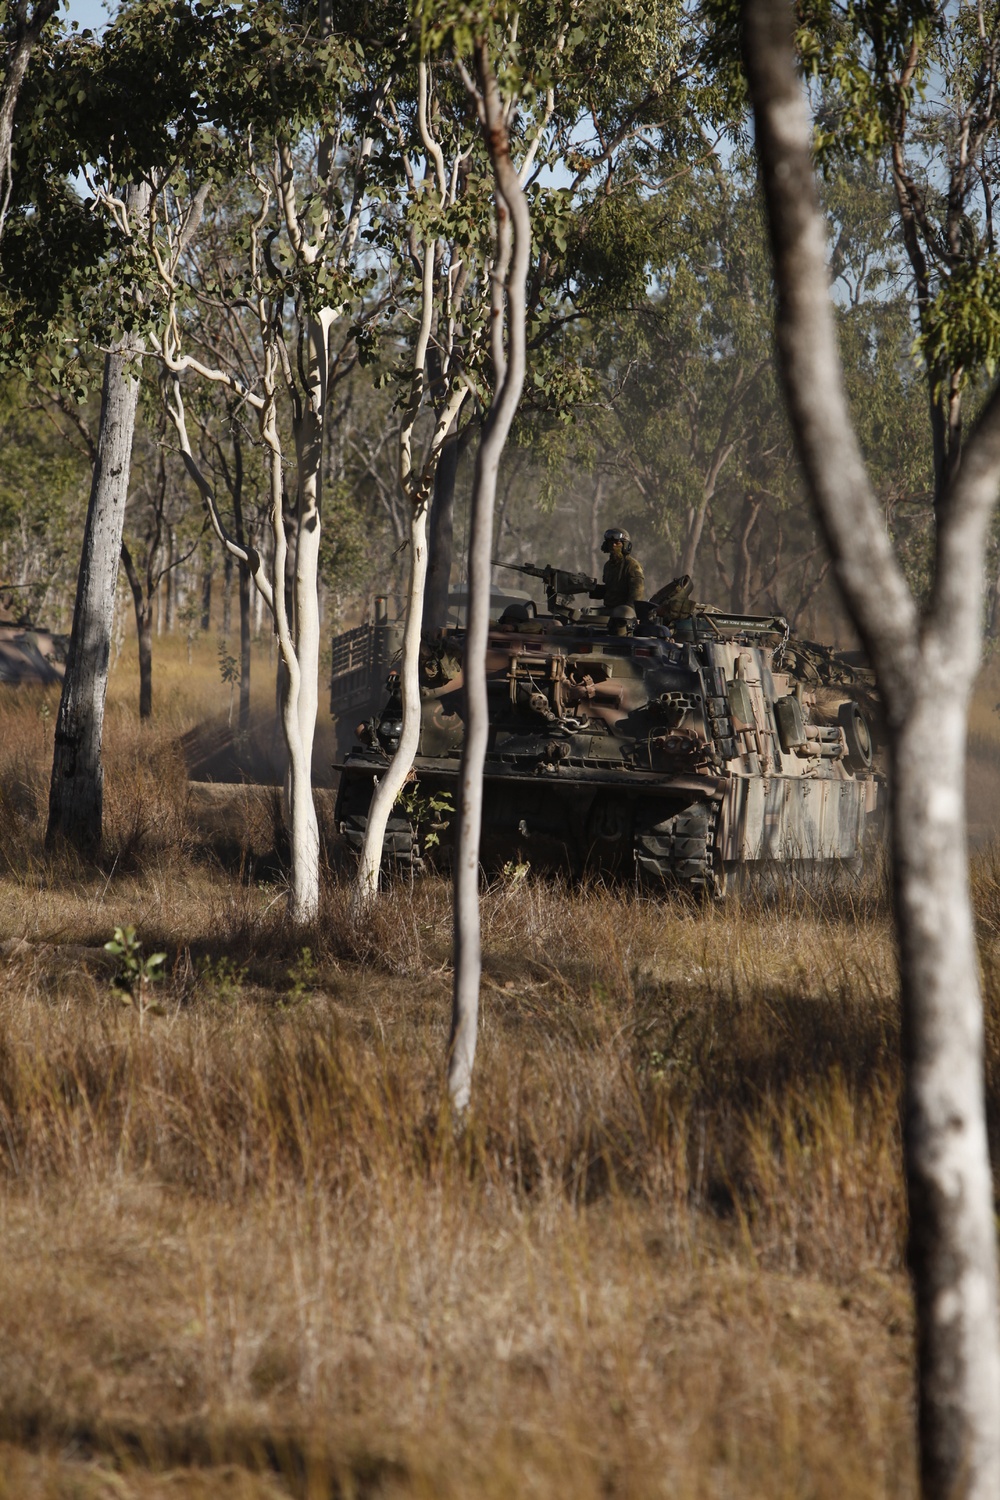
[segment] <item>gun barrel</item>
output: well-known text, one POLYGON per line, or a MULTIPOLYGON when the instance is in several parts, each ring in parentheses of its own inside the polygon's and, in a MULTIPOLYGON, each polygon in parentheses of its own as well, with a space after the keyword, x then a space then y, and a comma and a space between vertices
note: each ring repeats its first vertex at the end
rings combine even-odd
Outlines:
POLYGON ((526 564, 510 564, 497 559, 491 559, 494 565, 510 570, 520 572, 529 576, 543 578, 550 572, 550 568, 526 564))

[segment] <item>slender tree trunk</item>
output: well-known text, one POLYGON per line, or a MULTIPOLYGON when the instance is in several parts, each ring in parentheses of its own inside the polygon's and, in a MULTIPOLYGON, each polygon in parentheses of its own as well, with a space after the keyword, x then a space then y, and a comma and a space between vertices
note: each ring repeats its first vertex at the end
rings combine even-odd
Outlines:
POLYGON ((251 634, 250 581, 249 569, 241 563, 238 570, 240 629, 240 655, 241 669, 238 725, 240 734, 248 733, 250 722, 251 676, 252 661, 251 652, 252 638, 251 634))
POLYGON ((990 639, 995 640, 1000 636, 1000 562, 995 560, 992 577, 988 593, 988 606, 989 614, 986 634, 990 639))
POLYGON ((484 130, 496 187, 497 211, 497 247, 493 281, 493 354, 495 394, 486 422, 476 462, 469 545, 469 605, 465 655, 465 731, 459 781, 458 834, 454 865, 454 980, 448 1082, 453 1107, 461 1113, 469 1104, 476 1047, 481 960, 479 875, 483 772, 489 727, 485 660, 488 636, 493 518, 499 463, 521 395, 526 365, 526 282, 530 262, 531 234, 528 204, 510 156, 510 142, 486 40, 478 39, 475 45, 477 77, 482 98, 484 130), (505 291, 508 348, 503 348, 505 291))
MULTIPOLYGON (((259 639, 264 626, 264 617, 265 603, 262 593, 256 589, 252 593, 251 616, 251 624, 253 639, 259 639)), ((273 559, 265 557, 267 532, 262 541, 262 552, 265 568, 273 559)))
POLYGON ((699 504, 690 508, 681 554, 678 565, 679 575, 691 574, 694 570, 710 496, 703 490, 699 504))
MULTIPOLYGON (((245 562, 237 559, 237 572, 240 630, 240 672, 239 733, 244 734, 249 730, 251 683, 251 578, 249 568, 245 562)), ((246 547, 247 540, 242 503, 242 494, 244 473, 241 441, 235 424, 233 428, 234 450, 234 462, 232 492, 235 537, 239 547, 246 547)), ((227 565, 231 560, 231 554, 227 553, 227 565)), ((227 585, 227 608, 229 594, 227 585)))
MULTIPOLYGON (((319 513, 319 452, 316 451, 316 489, 306 496, 306 507, 299 530, 295 580, 296 618, 296 646, 299 663, 300 681, 296 707, 299 734, 302 742, 303 772, 307 779, 300 792, 306 806, 295 809, 293 821, 299 837, 298 849, 304 866, 303 888, 308 888, 307 904, 311 921, 318 909, 319 879, 319 840, 312 786, 312 760, 318 709, 318 686, 320 643, 318 603, 319 513)), ((316 435, 317 450, 322 446, 322 427, 316 435)))
MULTIPOLYGON (((102 733, 118 570, 138 393, 138 379, 128 363, 144 346, 134 335, 127 335, 105 361, 97 452, 85 530, 68 658, 55 732, 46 845, 52 847, 63 839, 86 857, 97 858, 101 847, 103 807, 102 733)), ((131 222, 141 221, 148 212, 150 193, 145 183, 128 188, 127 205, 131 222)))
POLYGON ((750 609, 753 566, 750 551, 750 538, 758 520, 761 504, 750 492, 746 492, 742 502, 739 525, 736 537, 736 546, 731 597, 731 607, 735 613, 746 614, 750 609))
POLYGON ((173 635, 176 629, 177 597, 178 584, 176 562, 177 555, 175 527, 171 523, 167 529, 167 562, 166 581, 165 626, 168 635, 173 635))
POLYGON ((910 1216, 909 1257, 917 1310, 920 1450, 924 1494, 932 1500, 955 1495, 986 1498, 1000 1493, 1000 1361, 997 1354, 996 1240, 982 1070, 982 1012, 976 943, 968 887, 964 785, 967 699, 956 694, 948 659, 924 678, 906 722, 892 739, 893 811, 893 871, 903 995, 903 1048, 906 1082, 905 1139, 910 1216))
POLYGON ((147 720, 152 717, 152 633, 148 604, 143 603, 137 617, 137 642, 140 683, 139 706, 141 720, 147 720))
POLYGON ((697 556, 708 510, 716 490, 718 478, 735 445, 722 439, 714 456, 704 481, 701 495, 697 505, 691 508, 688 525, 679 563, 679 575, 694 575, 697 556))
POLYGON ((599 577, 602 569, 602 556, 600 551, 603 534, 600 524, 601 510, 603 504, 605 476, 601 471, 597 476, 590 511, 590 534, 589 545, 591 566, 590 571, 594 577, 599 577))
POLYGON ((144 594, 142 583, 124 539, 121 548, 121 558, 132 594, 136 625, 140 688, 139 693, 139 711, 141 721, 152 718, 152 649, 151 602, 144 594))
POLYGON ((928 401, 934 463, 934 509, 937 514, 950 484, 955 480, 961 462, 963 425, 962 406, 961 371, 950 371, 932 367, 927 370, 928 401))
POLYGON ((443 444, 436 472, 430 516, 427 574, 423 611, 423 631, 430 634, 444 627, 447 622, 449 590, 453 557, 455 491, 459 456, 459 442, 456 418, 443 444))
POLYGON ((222 612, 221 631, 222 635, 228 639, 232 626, 231 608, 232 596, 232 586, 234 570, 234 560, 231 554, 227 552, 224 557, 223 568, 222 612))
POLYGON ((744 0, 744 45, 775 264, 778 350, 789 410, 809 489, 830 549, 841 593, 875 666, 885 710, 891 763, 893 880, 900 964, 906 1104, 905 1161, 910 1223, 910 1264, 917 1312, 917 1371, 922 1492, 926 1500, 995 1500, 1000 1491, 1000 1347, 994 1206, 984 1113, 982 1006, 965 848, 964 773, 967 705, 979 659, 982 566, 987 530, 1000 483, 1000 394, 995 390, 937 508, 936 566, 930 606, 921 617, 887 539, 848 413, 826 275, 825 236, 812 174, 810 126, 793 62, 791 13, 782 0, 744 0))
MULTIPOLYGON (((281 512, 286 517, 285 526, 284 551, 285 597, 289 618, 289 627, 293 640, 296 635, 296 600, 295 559, 297 547, 297 536, 292 523, 287 517, 286 508, 281 512)), ((275 685, 277 718, 281 722, 281 705, 287 690, 285 678, 288 668, 283 654, 279 651, 276 666, 276 676, 275 685)), ((298 445, 301 434, 301 419, 299 420, 296 441, 298 445)), ((302 472, 300 460, 299 469, 300 477, 302 472)), ((283 507, 286 502, 283 496, 283 507)))
POLYGON ((208 632, 211 628, 211 615, 214 568, 214 558, 210 556, 206 558, 203 568, 201 583, 201 608, 200 627, 203 632, 208 632))
MULTIPOLYGON (((294 642, 294 654, 284 653, 285 680, 282 687, 282 719, 289 756, 289 773, 286 785, 292 857, 289 909, 292 920, 301 925, 315 920, 319 907, 319 834, 312 787, 312 757, 317 717, 320 637, 318 599, 323 432, 327 385, 327 338, 334 313, 326 309, 307 326, 308 361, 305 402, 295 429, 299 488, 292 583, 293 621, 289 622, 294 642)), ((284 532, 280 517, 280 494, 276 500, 279 517, 274 527, 276 546, 284 551, 284 532)), ((279 572, 287 577, 286 557, 275 555, 276 590, 279 572)), ((280 463, 272 485, 280 484, 280 463)))
POLYGON ((952 370, 948 396, 948 437, 947 482, 949 486, 954 482, 961 464, 963 428, 963 369, 952 370))
POLYGON ((360 917, 375 898, 387 823, 394 804, 411 771, 420 736, 419 650, 425 605, 425 586, 428 566, 427 523, 428 502, 435 487, 443 449, 453 431, 465 388, 453 392, 440 408, 423 466, 415 472, 413 461, 413 432, 425 395, 428 348, 434 319, 436 243, 433 239, 424 244, 420 314, 412 356, 410 392, 399 436, 399 490, 409 506, 409 562, 407 600, 400 669, 402 720, 400 742, 373 795, 360 856, 352 903, 355 916, 360 917))

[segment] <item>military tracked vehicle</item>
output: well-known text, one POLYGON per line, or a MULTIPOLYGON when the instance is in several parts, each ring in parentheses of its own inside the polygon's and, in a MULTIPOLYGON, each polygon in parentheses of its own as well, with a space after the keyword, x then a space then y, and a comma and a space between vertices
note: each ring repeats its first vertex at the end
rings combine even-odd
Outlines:
MULTIPOLYGON (((522 603, 506 608, 490 628, 486 661, 491 731, 484 772, 483 857, 624 874, 719 896, 744 871, 786 863, 807 868, 854 866, 879 835, 886 800, 872 727, 877 709, 872 675, 843 655, 791 637, 784 618, 726 614, 690 602, 682 579, 636 610, 577 607, 575 597, 596 583, 582 575, 526 565, 546 585, 547 611, 522 603)), ((423 645, 420 665, 422 724, 412 786, 391 818, 385 844, 386 861, 415 871, 422 866, 428 827, 448 845, 447 806, 455 807, 462 742, 464 630, 450 629, 423 645)), ((390 671, 382 704, 359 729, 359 740, 343 762, 335 820, 349 845, 360 850, 374 786, 399 742, 402 715, 397 676, 390 671)))
POLYGON ((64 675, 68 638, 37 628, 26 619, 5 618, 0 612, 0 683, 16 686, 32 684, 49 684, 62 680, 64 675))

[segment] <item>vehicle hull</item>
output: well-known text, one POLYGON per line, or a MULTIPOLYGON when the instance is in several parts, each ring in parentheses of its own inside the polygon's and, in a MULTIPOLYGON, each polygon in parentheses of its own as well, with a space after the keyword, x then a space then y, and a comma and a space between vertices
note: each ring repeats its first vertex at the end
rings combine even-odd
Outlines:
MULTIPOLYGON (((682 885, 694 892, 722 894, 738 875, 783 865, 800 873, 855 868, 881 833, 885 782, 872 761, 870 732, 848 684, 824 696, 800 681, 780 622, 727 617, 723 626, 687 622, 687 632, 609 639, 607 620, 541 619, 524 631, 491 627, 487 658, 491 731, 484 772, 482 851, 486 863, 519 862, 682 885)), ((461 632, 451 632, 426 650, 422 666, 422 726, 412 783, 394 813, 386 843, 386 863, 419 870, 430 845, 447 856, 452 811, 457 805, 463 725, 461 632)), ((360 849, 372 790, 388 764, 399 711, 390 680, 387 704, 343 762, 336 820, 349 846, 360 849)), ((816 647, 809 654, 809 670, 815 674, 816 647)))

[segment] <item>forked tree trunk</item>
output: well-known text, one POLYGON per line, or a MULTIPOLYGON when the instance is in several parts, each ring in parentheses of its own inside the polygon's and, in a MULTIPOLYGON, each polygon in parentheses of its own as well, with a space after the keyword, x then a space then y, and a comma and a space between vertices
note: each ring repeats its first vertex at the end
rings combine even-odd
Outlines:
POLYGON ((290 560, 284 512, 283 461, 275 405, 273 365, 266 350, 264 396, 258 399, 262 436, 269 453, 269 491, 274 581, 268 581, 259 552, 236 541, 222 524, 212 487, 195 461, 188 437, 179 378, 175 377, 166 407, 176 430, 185 464, 203 496, 213 528, 223 545, 246 565, 271 613, 279 646, 276 680, 276 709, 289 761, 285 781, 286 819, 291 851, 288 896, 289 919, 299 927, 314 921, 319 911, 319 833, 312 791, 312 753, 318 702, 318 565, 320 530, 320 462, 326 375, 325 358, 327 320, 335 314, 321 313, 308 329, 307 399, 295 426, 299 489, 294 561, 290 560))
POLYGON ((493 518, 499 463, 522 392, 526 360, 526 283, 530 260, 530 219, 527 201, 511 159, 509 137, 486 40, 477 40, 475 48, 477 79, 482 99, 484 131, 496 188, 497 246, 493 277, 493 338, 494 394, 476 461, 469 546, 469 603, 464 665, 465 729, 459 780, 458 828, 454 867, 454 980, 448 1080, 449 1095, 456 1111, 463 1112, 469 1103, 476 1047, 481 963, 479 876, 483 773, 489 728, 485 657, 488 638, 493 518), (503 348, 505 299, 506 305, 507 349, 503 348))
MULTIPOLYGON (((106 356, 96 460, 85 529, 69 650, 55 732, 46 844, 50 849, 63 839, 89 859, 99 856, 102 837, 103 801, 102 735, 116 588, 138 394, 138 377, 129 363, 143 347, 142 341, 130 333, 106 356)), ((141 222, 149 211, 149 185, 139 184, 128 188, 127 207, 131 224, 141 222)))
POLYGON ((421 722, 421 704, 419 688, 419 656, 428 566, 427 523, 428 500, 435 486, 442 454, 464 396, 464 387, 454 390, 437 414, 437 420, 422 468, 416 472, 413 463, 413 432, 426 390, 426 361, 434 314, 436 243, 431 239, 424 246, 420 316, 412 358, 410 393, 399 435, 399 487, 408 504, 410 565, 400 669, 402 720, 400 742, 376 788, 369 810, 352 900, 354 916, 361 917, 376 895, 386 827, 393 806, 411 772, 419 741, 421 722))
POLYGON ((937 509, 936 571, 929 608, 921 618, 887 539, 848 412, 827 283, 825 233, 813 181, 808 117, 793 63, 791 16, 784 0, 744 0, 744 45, 775 264, 778 348, 790 415, 813 503, 827 539, 841 593, 875 666, 885 710, 891 762, 893 883, 900 963, 905 1079, 905 1164, 910 1220, 909 1260, 916 1302, 920 1462, 924 1500, 995 1500, 1000 1493, 1000 1355, 994 1203, 985 1124, 982 1046, 982 1005, 967 871, 964 790, 967 706, 980 654, 983 562, 988 525, 1000 482, 1000 395, 995 390, 937 509))

